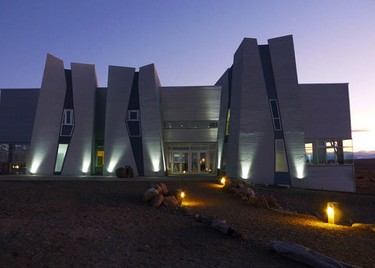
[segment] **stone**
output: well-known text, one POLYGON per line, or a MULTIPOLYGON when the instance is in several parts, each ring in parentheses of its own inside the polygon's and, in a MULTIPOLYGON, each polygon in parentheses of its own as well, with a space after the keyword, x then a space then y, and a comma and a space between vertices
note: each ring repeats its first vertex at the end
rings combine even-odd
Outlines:
POLYGON ((162 187, 158 184, 150 186, 155 189, 160 193, 162 193, 162 187))
POLYGON ((228 226, 225 221, 220 220, 216 219, 212 219, 211 222, 210 226, 214 229, 219 231, 224 234, 229 235, 233 235, 235 233, 233 229, 228 226))
POLYGON ((161 189, 161 193, 164 195, 168 195, 169 193, 168 189, 166 185, 167 184, 161 183, 157 184, 159 185, 161 189))
POLYGON ((154 196, 151 201, 151 205, 154 207, 158 207, 162 204, 164 200, 164 196, 160 194, 155 196, 154 196))
POLYGON ((163 204, 167 207, 175 207, 179 206, 179 202, 176 198, 176 197, 172 195, 170 196, 165 196, 163 202, 163 204))
POLYGON ((145 192, 143 196, 143 200, 144 202, 148 202, 152 200, 155 196, 159 195, 159 191, 155 190, 157 189, 151 188, 149 189, 145 192))
POLYGON ((117 178, 125 178, 125 168, 121 167, 119 169, 118 167, 115 171, 115 175, 116 173, 117 178))
POLYGON ((251 187, 247 187, 249 188, 246 188, 246 190, 248 198, 256 198, 256 195, 254 191, 251 187))
POLYGON ((247 187, 246 186, 244 182, 240 180, 237 182, 237 188, 243 189, 247 187))
POLYGON ((271 195, 270 195, 268 196, 267 196, 264 198, 267 203, 268 207, 271 208, 278 208, 280 207, 277 203, 276 199, 271 195))

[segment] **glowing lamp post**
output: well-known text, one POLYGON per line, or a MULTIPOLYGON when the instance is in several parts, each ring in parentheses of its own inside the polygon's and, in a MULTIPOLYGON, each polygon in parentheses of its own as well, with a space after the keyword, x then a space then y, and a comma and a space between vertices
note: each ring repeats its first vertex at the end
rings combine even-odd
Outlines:
POLYGON ((338 203, 336 202, 328 202, 327 205, 327 209, 328 223, 333 224, 335 224, 335 214, 337 213, 338 203))

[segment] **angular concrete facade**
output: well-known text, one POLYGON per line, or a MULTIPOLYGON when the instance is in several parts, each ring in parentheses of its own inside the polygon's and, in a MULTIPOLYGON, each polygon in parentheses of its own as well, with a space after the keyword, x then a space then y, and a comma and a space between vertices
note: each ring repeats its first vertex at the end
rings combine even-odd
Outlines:
MULTIPOLYGON (((162 87, 154 64, 146 65, 137 70, 129 67, 109 66, 107 88, 98 88, 93 65, 72 63, 70 70, 65 70, 63 62, 48 54, 41 89, 33 91, 32 98, 22 111, 29 114, 22 123, 0 131, 0 163, 11 165, 11 171, 26 166, 28 173, 39 175, 98 175, 113 176, 119 168, 133 169, 133 176, 146 176, 225 175, 250 181, 259 184, 345 191, 355 191, 352 154, 349 97, 347 84, 299 84, 292 35, 268 40, 268 44, 259 45, 256 39, 245 38, 235 53, 232 66, 228 68, 214 86, 162 87), (19 148, 23 148, 29 160, 17 160, 19 148), (22 127, 27 132, 23 137, 11 134, 22 127)), ((0 99, 0 125, 11 124, 2 114, 12 114, 17 105, 12 101, 8 105, 0 99)), ((5 99, 23 100, 19 95, 30 93, 25 90, 14 90, 18 95, 2 90, 5 99)))

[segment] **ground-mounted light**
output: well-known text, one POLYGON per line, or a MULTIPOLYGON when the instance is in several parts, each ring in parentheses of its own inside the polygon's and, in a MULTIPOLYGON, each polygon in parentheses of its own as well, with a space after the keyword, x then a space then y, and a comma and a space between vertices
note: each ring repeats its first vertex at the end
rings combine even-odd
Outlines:
POLYGON ((328 223, 333 224, 335 224, 335 220, 337 220, 337 213, 338 203, 336 202, 328 202, 327 205, 327 209, 328 223), (336 215, 336 218, 335 217, 336 215))
POLYGON ((226 180, 225 176, 224 178, 223 176, 220 180, 220 183, 224 186, 225 186, 226 180))
POLYGON ((186 195, 185 191, 184 191, 181 189, 177 189, 176 194, 177 199, 180 204, 182 204, 182 202, 186 195))

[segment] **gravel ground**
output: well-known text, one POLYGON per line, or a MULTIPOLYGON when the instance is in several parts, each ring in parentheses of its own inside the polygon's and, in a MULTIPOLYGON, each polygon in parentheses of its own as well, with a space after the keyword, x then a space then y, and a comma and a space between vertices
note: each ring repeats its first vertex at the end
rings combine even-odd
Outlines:
MULTIPOLYGON (((290 215, 251 206, 232 194, 225 191, 211 181, 166 181, 169 191, 181 188, 186 191, 187 196, 183 203, 183 209, 172 210, 164 207, 156 208, 141 202, 141 195, 150 187, 150 182, 142 182, 135 181, 93 182, 88 181, 68 182, 34 182, 0 181, 0 267, 256 267, 304 267, 267 251, 264 246, 270 241, 277 240, 297 243, 344 262, 365 267, 374 267, 375 259, 375 233, 344 226, 334 226, 324 223, 313 216, 294 214, 290 215), (216 217, 223 220, 241 235, 240 239, 227 236, 194 219, 195 214, 216 217)), ((351 220, 358 222, 373 221, 375 202, 375 196, 285 189, 258 188, 258 194, 273 194, 281 205, 293 211, 318 214, 325 201, 323 197, 337 200, 351 212, 351 220), (358 210, 368 211, 363 213, 353 213, 358 210)))

